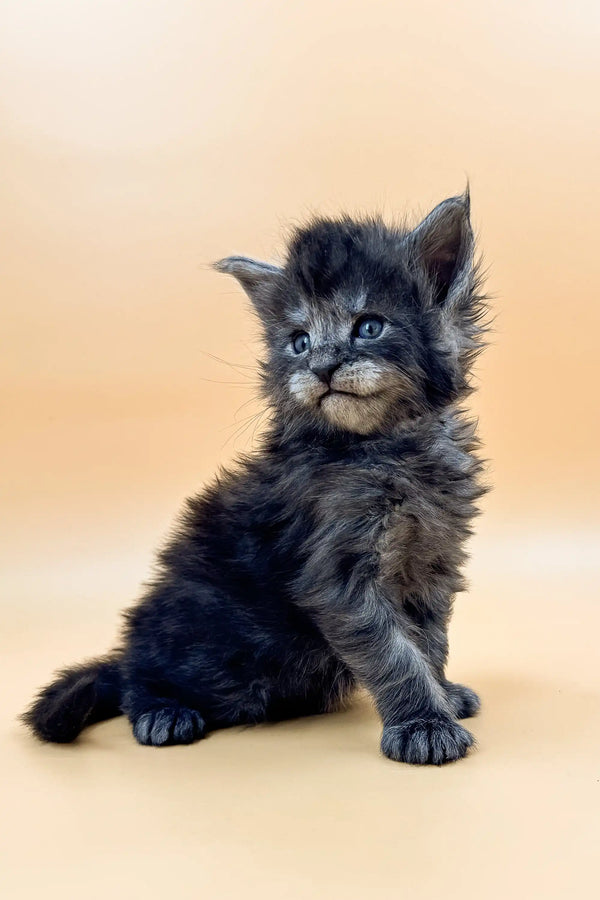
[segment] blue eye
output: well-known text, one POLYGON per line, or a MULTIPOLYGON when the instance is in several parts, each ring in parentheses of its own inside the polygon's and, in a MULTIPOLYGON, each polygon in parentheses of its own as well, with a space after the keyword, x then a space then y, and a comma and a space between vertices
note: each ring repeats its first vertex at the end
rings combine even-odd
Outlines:
POLYGON ((296 354, 301 354, 306 352, 310 347, 310 338, 307 332, 301 332, 296 334, 292 341, 292 345, 294 350, 296 354))
POLYGON ((353 331, 354 336, 364 339, 371 339, 376 338, 382 333, 384 322, 379 316, 366 316, 356 322, 353 331))

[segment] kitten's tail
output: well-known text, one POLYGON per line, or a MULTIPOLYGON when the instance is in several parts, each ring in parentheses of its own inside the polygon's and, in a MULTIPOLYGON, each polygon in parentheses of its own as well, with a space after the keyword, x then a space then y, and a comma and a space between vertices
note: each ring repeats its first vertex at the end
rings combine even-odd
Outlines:
POLYGON ((20 718, 40 740, 59 743, 73 742, 85 726, 120 715, 121 683, 118 656, 111 656, 70 667, 57 673, 57 678, 42 690, 27 711, 20 718))

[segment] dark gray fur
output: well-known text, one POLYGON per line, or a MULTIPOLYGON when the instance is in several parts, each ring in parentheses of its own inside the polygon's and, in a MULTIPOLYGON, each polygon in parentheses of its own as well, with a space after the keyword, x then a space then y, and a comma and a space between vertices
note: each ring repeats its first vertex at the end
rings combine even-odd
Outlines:
POLYGON ((250 297, 263 325, 267 352, 262 370, 264 393, 272 414, 260 449, 187 503, 176 533, 161 554, 158 574, 140 602, 127 613, 122 645, 108 657, 68 669, 42 691, 24 718, 40 739, 72 741, 86 724, 123 712, 130 718, 136 738, 145 745, 189 743, 214 728, 329 711, 341 706, 358 682, 371 692, 383 722, 382 750, 390 759, 439 764, 464 757, 474 738, 455 720, 475 714, 480 704, 473 690, 446 680, 447 631, 454 595, 463 588, 464 545, 482 488, 474 427, 459 407, 469 392, 469 371, 482 342, 484 306, 474 265, 468 194, 444 201, 413 232, 376 220, 316 219, 293 234, 285 264, 276 266, 236 256, 218 262, 216 268, 237 278, 250 297))

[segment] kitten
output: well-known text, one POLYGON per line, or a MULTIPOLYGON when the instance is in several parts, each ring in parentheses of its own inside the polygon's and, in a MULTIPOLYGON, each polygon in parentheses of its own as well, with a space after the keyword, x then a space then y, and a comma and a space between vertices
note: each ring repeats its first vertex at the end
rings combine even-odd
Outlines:
POLYGON ((473 426, 458 406, 469 392, 468 370, 482 345, 484 306, 473 261, 474 241, 469 219, 469 198, 467 193, 440 203, 414 231, 388 226, 378 219, 316 219, 294 233, 283 267, 233 255, 216 263, 217 270, 234 276, 249 295, 263 326, 267 352, 262 368, 264 394, 273 413, 260 450, 187 502, 176 534, 160 554, 160 571, 140 602, 127 612, 121 646, 108 656, 63 670, 22 717, 40 740, 72 742, 86 725, 124 713, 139 743, 156 746, 194 742, 215 728, 333 711, 347 701, 358 683, 370 691, 383 722, 382 752, 393 760, 438 765, 465 756, 474 739, 456 720, 476 714, 480 700, 470 688, 446 680, 447 630, 454 594, 462 589, 463 548, 482 488, 473 426))

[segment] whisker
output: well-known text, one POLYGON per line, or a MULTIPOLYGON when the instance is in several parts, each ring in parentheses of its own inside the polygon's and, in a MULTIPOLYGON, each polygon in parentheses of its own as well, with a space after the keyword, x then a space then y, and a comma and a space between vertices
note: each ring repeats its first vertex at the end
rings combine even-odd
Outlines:
POLYGON ((243 418, 233 422, 228 425, 224 426, 220 431, 225 431, 234 428, 239 428, 243 426, 247 422, 253 419, 260 414, 262 410, 250 414, 243 418))
MULTIPOLYGON (((208 351, 200 349, 200 353, 213 359, 236 370, 243 369, 241 370, 255 371, 257 366, 253 365, 241 364, 232 363, 208 351)), ((245 377, 248 377, 245 371, 239 372, 237 373, 245 377)))
POLYGON ((216 379, 212 379, 200 376, 198 380, 201 381, 217 384, 240 387, 248 387, 248 381, 243 382, 239 382, 223 381, 216 379))
POLYGON ((256 402, 256 403, 260 402, 260 398, 255 394, 246 401, 240 405, 234 414, 234 422, 240 421, 237 418, 239 412, 246 407, 251 403, 256 402))
POLYGON ((251 437, 251 443, 253 443, 255 438, 256 432, 259 426, 261 425, 263 416, 266 414, 267 410, 265 409, 263 410, 262 410, 259 418, 254 427, 251 437))
POLYGON ((245 420, 242 423, 224 443, 221 449, 222 449, 231 441, 235 441, 239 437, 240 437, 250 428, 252 424, 264 414, 262 410, 257 413, 250 416, 245 420))

